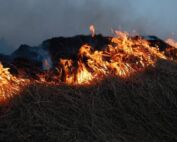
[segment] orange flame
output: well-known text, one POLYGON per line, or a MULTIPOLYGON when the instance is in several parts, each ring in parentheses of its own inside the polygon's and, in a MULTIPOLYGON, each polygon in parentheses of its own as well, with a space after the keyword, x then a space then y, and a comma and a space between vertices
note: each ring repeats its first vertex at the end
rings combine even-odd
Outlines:
POLYGON ((2 64, 0 62, 0 102, 2 102, 6 100, 6 99, 11 97, 14 94, 20 90, 19 86, 21 81, 23 81, 22 79, 18 79, 10 74, 9 69, 10 68, 4 68, 2 64))
MULTIPOLYGON (((111 76, 116 76, 121 78, 125 78, 144 70, 151 65, 153 67, 158 59, 173 60, 177 61, 177 42, 169 38, 166 42, 173 46, 162 53, 157 47, 152 47, 149 42, 144 39, 138 38, 131 38, 128 33, 125 32, 115 31, 116 36, 111 39, 110 43, 104 49, 100 50, 96 50, 92 47, 86 44, 81 47, 78 54, 78 60, 76 61, 69 59, 60 59, 58 69, 59 75, 52 78, 57 78, 60 83, 62 81, 68 84, 76 85, 81 84, 90 84, 94 81, 103 79, 104 77, 111 76)), ((0 62, 0 100, 9 96, 7 95, 13 95, 20 91, 25 84, 33 83, 35 80, 29 80, 16 77, 10 74, 9 69, 3 67, 0 62)), ((45 78, 45 74, 39 75, 38 74, 39 78, 38 82, 46 83, 50 83, 45 78)), ((92 33, 92 38, 95 34, 95 29, 93 25, 91 25, 90 30, 92 33)), ((49 68, 49 63, 45 59, 43 63, 46 68, 49 68)))
POLYGON ((60 65, 61 63, 64 68, 65 78, 65 82, 69 83, 70 84, 81 84, 86 83, 95 79, 97 79, 101 76, 115 75, 121 77, 127 77, 132 74, 143 70, 147 67, 150 66, 154 66, 155 62, 159 58, 167 59, 167 57, 155 47, 151 47, 147 41, 142 39, 138 39, 134 40, 130 38, 129 39, 128 33, 125 33, 117 31, 117 33, 116 31, 117 37, 112 38, 111 44, 110 44, 104 49, 100 51, 95 50, 94 51, 92 47, 88 45, 84 45, 81 47, 78 55, 79 59, 77 63, 77 67, 74 66, 74 62, 71 60, 64 59, 66 60, 60 60, 60 65), (87 59, 87 61, 84 61, 83 58, 87 59))

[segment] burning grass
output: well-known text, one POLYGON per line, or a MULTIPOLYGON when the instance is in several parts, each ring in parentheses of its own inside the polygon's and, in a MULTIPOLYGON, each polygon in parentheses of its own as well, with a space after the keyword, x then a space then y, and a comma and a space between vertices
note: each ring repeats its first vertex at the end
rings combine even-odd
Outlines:
POLYGON ((110 141, 127 141, 125 142, 154 141, 158 142, 165 141, 177 141, 176 132, 177 134, 177 118, 177 106, 176 102, 177 98, 176 93, 177 95, 177 63, 161 60, 157 62, 156 67, 150 67, 140 73, 125 79, 119 78, 108 78, 97 84, 97 85, 81 87, 77 86, 69 86, 65 84, 56 86, 37 83, 28 86, 17 96, 12 99, 9 106, 1 106, 0 125, 0 141, 65 141, 69 142, 78 141, 101 141, 105 142, 110 141))
POLYGON ((74 62, 73 60, 69 59, 61 59, 60 62, 61 67, 62 65, 62 70, 64 73, 64 81, 69 84, 82 84, 89 83, 89 82, 101 77, 103 78, 112 75, 114 75, 122 78, 126 78, 133 74, 140 72, 147 68, 147 67, 152 66, 156 63, 157 59, 168 59, 167 55, 166 57, 163 51, 161 53, 157 47, 153 47, 149 45, 148 41, 145 40, 141 38, 138 38, 134 39, 129 37, 128 33, 119 32, 117 31, 116 33, 117 37, 112 38, 111 42, 107 47, 100 51, 94 50, 94 48, 88 45, 83 45, 80 49, 78 55, 78 60, 74 62))
MULTIPOLYGON (((146 68, 155 66, 157 60, 162 59, 176 61, 177 57, 177 53, 176 42, 172 40, 167 40, 167 43, 169 43, 173 46, 167 48, 163 51, 159 51, 160 47, 153 46, 146 40, 139 37, 133 37, 129 36, 129 34, 125 32, 115 31, 116 36, 112 38, 109 44, 101 50, 97 50, 93 47, 86 44, 82 46, 77 54, 77 59, 73 60, 74 59, 59 59, 58 64, 56 68, 57 72, 57 75, 52 72, 54 71, 45 72, 41 74, 37 74, 38 77, 37 82, 44 82, 47 84, 52 82, 59 83, 63 82, 70 85, 84 85, 82 84, 92 85, 92 82, 106 78, 110 76, 116 76, 122 78, 127 78, 140 72, 144 71, 146 68), (52 78, 49 80, 47 80, 46 77, 52 78)), ((15 82, 16 87, 18 88, 18 82, 22 82, 23 79, 25 83, 29 81, 29 82, 33 83, 34 79, 30 77, 28 81, 21 78, 16 78, 9 73, 7 68, 6 70, 2 65, 0 67, 2 84, 0 81, 1 88, 0 92, 1 90, 5 94, 4 90, 11 91, 10 84, 15 84, 11 81, 15 82), (5 87, 10 88, 8 89, 4 89, 5 87)), ((48 70, 50 68, 47 60, 44 60, 44 65, 48 70)), ((95 28, 94 30, 93 24, 90 28, 92 34, 93 39, 95 34, 94 32, 95 28)), ((24 76, 23 72, 19 72, 19 76, 24 76)))
POLYGON ((4 68, 2 64, 0 62, 0 103, 2 103, 9 99, 20 92, 21 89, 22 91, 24 84, 25 84, 29 81, 26 80, 26 81, 22 79, 16 78, 15 76, 11 75, 9 71, 8 72, 9 68, 4 68))
MULTIPOLYGON (((6 104, 0 103, 0 141, 82 141, 104 141, 102 142, 127 141, 135 142, 144 141, 177 141, 177 116, 177 106, 176 102, 177 98, 177 65, 176 61, 177 57, 176 42, 168 40, 174 47, 167 48, 165 51, 159 51, 159 47, 153 47, 145 40, 139 37, 135 38, 129 37, 128 33, 116 32, 118 36, 113 38, 110 44, 102 50, 98 51, 89 45, 83 45, 79 51, 77 60, 67 59, 60 59, 57 69, 59 75, 45 73, 44 75, 39 74, 39 80, 29 79, 24 79, 10 74, 7 68, 4 68, 0 63, 0 93, 2 100, 9 100, 6 104), (53 76, 50 78, 58 78, 55 80, 47 81, 46 76, 53 76)), ((92 36, 94 39, 94 28, 90 27, 93 33, 92 36)))

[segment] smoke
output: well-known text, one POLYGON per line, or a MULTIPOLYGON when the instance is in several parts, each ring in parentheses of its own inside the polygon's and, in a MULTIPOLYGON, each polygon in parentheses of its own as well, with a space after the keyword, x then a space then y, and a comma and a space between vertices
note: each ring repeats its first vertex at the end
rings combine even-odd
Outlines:
POLYGON ((0 41, 0 53, 6 54, 10 54, 8 53, 12 52, 12 50, 13 48, 9 45, 5 39, 1 38, 0 41))
POLYGON ((120 29, 125 30, 130 32, 134 30, 141 34, 151 34, 159 36, 162 38, 165 38, 169 36, 173 33, 177 33, 177 27, 176 29, 177 21, 175 14, 177 11, 176 7, 177 1, 175 0, 171 0, 170 2, 166 0, 122 0, 51 0, 12 0, 0 0, 0 38, 2 37, 9 42, 8 44, 16 48, 21 44, 24 43, 32 45, 40 44, 44 40, 56 36, 72 36, 78 34, 88 34, 89 32, 88 28, 90 24, 94 24, 96 27, 96 33, 109 34, 111 33, 111 28, 116 29, 120 29))
POLYGON ((49 55, 48 51, 45 50, 41 47, 40 49, 39 47, 37 51, 38 55, 38 60, 41 61, 42 61, 42 66, 43 70, 48 70, 52 68, 53 66, 52 60, 50 54, 49 55))

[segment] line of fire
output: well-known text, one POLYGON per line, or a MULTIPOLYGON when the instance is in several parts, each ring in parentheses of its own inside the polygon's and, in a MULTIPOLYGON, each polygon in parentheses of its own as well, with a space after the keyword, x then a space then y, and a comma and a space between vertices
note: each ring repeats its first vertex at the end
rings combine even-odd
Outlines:
POLYGON ((125 79, 133 75, 143 71, 150 67, 155 67, 157 60, 167 60, 176 62, 177 58, 177 42, 171 38, 164 41, 154 36, 149 36, 147 37, 138 35, 134 36, 126 32, 114 31, 114 35, 111 37, 103 37, 105 36, 95 34, 95 28, 92 24, 90 27, 91 36, 78 36, 70 38, 56 38, 45 41, 38 47, 29 48, 27 45, 23 45, 9 56, 1 55, 0 58, 0 99, 4 100, 10 96, 17 94, 22 90, 24 86, 36 82, 44 84, 59 84, 64 83, 70 85, 83 85, 87 86, 100 81, 106 77, 113 76, 118 78, 125 79))

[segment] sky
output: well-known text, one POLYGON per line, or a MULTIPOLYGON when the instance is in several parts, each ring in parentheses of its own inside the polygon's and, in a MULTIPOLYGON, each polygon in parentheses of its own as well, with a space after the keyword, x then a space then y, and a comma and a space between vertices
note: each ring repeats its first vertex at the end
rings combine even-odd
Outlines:
POLYGON ((140 34, 147 35, 156 35, 163 39, 170 37, 177 39, 177 0, 0 0, 0 52, 10 53, 17 48, 22 44, 28 44, 32 46, 39 44, 46 39, 54 37, 63 36, 73 36, 79 34, 90 34, 88 28, 90 24, 94 24, 96 28, 96 33, 101 33, 107 35, 112 34, 111 29, 121 30, 130 32, 135 31, 140 34), (2 40, 3 44, 1 44, 2 40))

